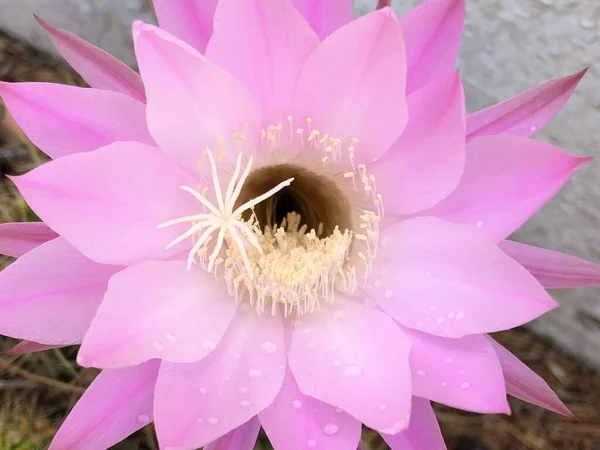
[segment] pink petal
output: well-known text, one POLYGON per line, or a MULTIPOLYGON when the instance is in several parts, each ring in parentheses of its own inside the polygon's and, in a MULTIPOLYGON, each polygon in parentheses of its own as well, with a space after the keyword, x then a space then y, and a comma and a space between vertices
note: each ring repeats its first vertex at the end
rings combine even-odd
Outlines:
POLYGON ((497 241, 504 239, 522 225, 559 191, 577 168, 590 161, 590 158, 578 157, 565 153, 549 144, 516 136, 504 135, 480 137, 467 146, 467 155, 464 173, 456 190, 432 209, 419 213, 421 215, 437 216, 453 222, 468 223, 475 225, 497 241))
POLYGON ((560 110, 571 96, 580 81, 587 71, 587 69, 573 75, 548 82, 540 86, 531 89, 513 98, 470 115, 467 120, 467 142, 484 135, 505 134, 510 134, 528 137, 545 126, 560 110))
POLYGON ((383 231, 380 237, 381 243, 367 290, 372 299, 398 322, 406 326, 439 336, 456 338, 471 334, 478 334, 508 329, 527 323, 557 306, 542 287, 526 270, 505 254, 481 231, 471 225, 453 224, 431 216, 403 221, 383 231))
POLYGON ((154 7, 160 27, 193 47, 203 54, 213 32, 213 20, 218 0, 153 0, 154 7))
POLYGON ((497 245, 509 256, 515 260, 529 271, 545 288, 550 289, 554 288, 559 289, 587 286, 600 286, 600 265, 577 257, 512 241, 504 240, 497 245))
POLYGON ((64 347, 63 345, 51 345, 41 344, 36 342, 30 341, 22 341, 17 344, 4 352, 4 355, 12 356, 23 355, 23 354, 41 352, 53 349, 56 349, 64 347))
POLYGON ((59 236, 45 224, 41 222, 16 222, 14 223, 6 223, 0 224, 0 254, 15 257, 19 257, 42 244, 59 236))
POLYGON ((188 272, 185 261, 149 262, 129 267, 111 279, 104 299, 83 342, 78 357, 79 365, 106 368, 114 368, 134 365, 155 358, 176 362, 194 362, 203 358, 213 350, 221 339, 235 314, 237 307, 234 299, 227 294, 224 284, 217 281, 199 266, 193 266, 188 272))
POLYGON ((412 401, 411 414, 410 423, 408 429, 401 433, 394 435, 387 435, 383 434, 382 436, 392 450, 447 450, 446 446, 438 424, 437 419, 429 401, 413 396, 412 401))
POLYGON ((50 83, 0 83, 0 95, 17 123, 36 146, 49 156, 55 158, 75 153, 90 151, 117 141, 135 141, 150 144, 154 143, 146 127, 145 108, 144 104, 126 95, 109 91, 50 83))
POLYGON ((207 57, 241 81, 259 100, 264 111, 284 113, 277 116, 268 114, 269 119, 284 118, 289 114, 293 97, 301 71, 306 60, 319 43, 319 39, 299 13, 288 0, 265 2, 253 0, 220 0, 215 16, 215 31, 206 50, 207 57))
POLYGON ((408 71, 406 86, 408 93, 414 92, 439 77, 447 76, 454 71, 463 30, 465 18, 465 0, 426 0, 400 19, 404 33, 406 44, 406 56, 408 71))
POLYGON ((341 410, 313 398, 304 395, 299 389, 291 372, 288 370, 278 396, 270 406, 258 415, 272 446, 277 450, 304 450, 308 448, 317 448, 331 450, 355 450, 359 443, 361 435, 361 423, 341 410))
POLYGON ((245 125, 252 126, 258 123, 261 115, 259 105, 249 92, 235 79, 191 47, 158 28, 139 22, 134 22, 134 43, 142 77, 145 85, 148 102, 147 114, 150 131, 161 149, 187 168, 196 171, 204 150, 208 147, 216 150, 227 144, 235 147, 224 152, 224 156, 234 160, 244 148, 248 153, 255 147, 253 142, 234 140, 234 133, 244 131, 245 125))
POLYGON ((411 385, 408 362, 410 343, 406 336, 388 316, 379 311, 354 302, 338 293, 334 305, 322 305, 319 313, 307 315, 296 321, 289 353, 290 366, 299 387, 303 393, 343 410, 368 426, 381 432, 396 433, 408 426, 410 407, 411 385))
POLYGON ((324 39, 339 28, 352 21, 353 15, 352 4, 350 0, 291 0, 294 5, 316 33, 321 40, 324 39))
POLYGON ((308 117, 314 119, 314 127, 324 134, 346 139, 359 138, 356 152, 357 162, 371 162, 386 151, 400 135, 408 120, 405 87, 406 66, 404 56, 404 43, 400 24, 390 8, 384 8, 362 17, 339 29, 323 42, 310 56, 301 75, 295 98, 295 117, 303 118, 308 117))
MULTIPOLYGON (((162 448, 169 447, 197 448, 213 441, 243 424, 272 403, 280 389, 284 378, 286 356, 281 318, 267 314, 259 315, 245 303, 239 310, 217 350, 201 361, 191 364, 163 363, 157 384, 155 402, 157 435, 162 448)), ((225 298, 220 301, 234 301, 225 298)))
POLYGON ((498 357, 503 371, 506 384, 506 390, 510 395, 530 403, 568 417, 573 417, 573 415, 543 379, 530 369, 515 356, 506 349, 491 338, 488 338, 498 357))
POLYGON ((199 213, 199 203, 190 195, 180 190, 181 185, 195 187, 197 182, 154 147, 132 142, 119 142, 92 152, 72 155, 43 165, 25 175, 12 179, 28 203, 44 221, 88 257, 96 261, 109 264, 129 264, 148 259, 162 259, 180 253, 186 249, 181 244, 168 251, 164 249, 168 243, 187 229, 187 225, 157 229, 157 225, 175 218, 199 213))
POLYGON ((36 20, 45 30, 53 43, 67 61, 82 77, 91 87, 106 90, 122 93, 145 103, 144 87, 140 75, 125 64, 108 53, 82 39, 78 36, 65 30, 53 26, 36 16, 36 20))
POLYGON ((378 189, 384 198, 386 211, 396 214, 410 214, 431 207, 444 198, 456 188, 463 171, 465 159, 465 111, 464 94, 459 75, 455 74, 431 84, 408 97, 409 122, 402 135, 385 155, 369 166, 369 172, 376 177, 378 189))
POLYGON ((255 416, 247 422, 208 445, 204 447, 204 450, 254 450, 256 442, 261 425, 257 417, 255 416))
POLYGON ((502 370, 495 351, 484 335, 473 335, 455 339, 441 338, 407 328, 402 328, 412 342, 410 358, 414 395, 460 409, 482 413, 511 413, 507 400, 502 370))
POLYGON ((160 363, 156 361, 151 361, 145 364, 124 369, 102 371, 87 390, 75 406, 61 427, 51 444, 49 450, 103 450, 113 446, 152 421, 153 417, 153 392, 160 363))
POLYGON ((57 345, 68 345, 80 343, 91 322, 102 299, 110 277, 123 268, 94 263, 82 255, 62 238, 57 238, 39 246, 23 256, 0 272, 0 334, 20 339, 31 340, 42 344, 57 345))

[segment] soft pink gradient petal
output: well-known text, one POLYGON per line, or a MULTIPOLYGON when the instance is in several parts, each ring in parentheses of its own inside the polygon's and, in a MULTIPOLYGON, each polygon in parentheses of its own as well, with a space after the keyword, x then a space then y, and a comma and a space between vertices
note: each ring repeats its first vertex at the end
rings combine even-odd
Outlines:
POLYGON ((102 299, 110 277, 123 268, 95 263, 83 256, 62 238, 57 238, 33 249, 0 272, 0 334, 20 339, 31 340, 42 344, 59 345, 67 345, 80 343, 91 322, 102 299))
POLYGON ((313 118, 313 127, 328 135, 346 139, 359 138, 356 154, 357 162, 371 162, 384 153, 400 135, 408 120, 405 87, 406 66, 404 55, 404 41, 400 24, 390 8, 384 8, 357 19, 333 33, 310 56, 301 75, 295 98, 295 117, 301 120, 307 117, 313 118))
POLYGON ((81 346, 78 358, 79 365, 106 368, 130 366, 155 358, 175 362, 194 362, 203 358, 215 348, 225 333, 237 309, 235 302, 227 293, 224 283, 219 282, 199 266, 193 266, 188 272, 185 260, 164 262, 149 262, 129 267, 111 279, 104 299, 81 346))
POLYGON ((183 185, 195 188, 197 182, 156 148, 133 142, 119 142, 92 152, 71 155, 43 165, 23 176, 12 178, 29 205, 48 225, 71 243, 80 251, 93 260, 108 264, 129 264, 149 259, 163 259, 180 253, 192 242, 182 243, 169 250, 164 249, 169 242, 189 228, 186 224, 160 229, 156 226, 168 220, 199 213, 199 202, 179 187, 183 185))
POLYGON ((13 223, 6 223, 0 224, 0 254, 15 257, 19 257, 42 244, 59 236, 45 224, 41 222, 15 222, 13 223))
POLYGON ((560 289, 587 286, 600 286, 600 265, 577 257, 546 249, 536 247, 512 241, 504 240, 497 245, 508 255, 524 267, 547 289, 560 289))
POLYGON ((255 416, 247 422, 228 433, 224 436, 204 447, 204 450, 254 450, 256 442, 261 425, 257 417, 255 416))
POLYGON ((294 5, 318 36, 322 40, 339 28, 352 21, 353 17, 353 13, 351 0, 291 0, 294 5))
POLYGON ((401 137, 395 142, 390 150, 369 167, 369 172, 375 176, 379 192, 383 195, 386 211, 395 214, 410 214, 431 207, 444 198, 456 188, 463 171, 465 160, 465 112, 464 93, 459 75, 456 73, 432 84, 408 96, 409 122, 401 137))
POLYGON ((48 450, 103 450, 113 446, 153 420, 153 392, 160 364, 157 360, 130 368, 114 370, 105 370, 100 373, 75 406, 57 433, 48 450))
POLYGON ((218 0, 153 0, 154 7, 160 27, 193 47, 203 54, 213 32, 213 20, 218 0))
POLYGON ((378 431, 393 434, 407 428, 410 411, 411 383, 408 362, 410 342, 393 320, 380 311, 362 305, 338 293, 334 305, 322 305, 318 314, 309 314, 296 321, 289 353, 290 366, 301 392, 345 411, 366 425, 378 431))
POLYGON ((503 371, 506 384, 507 393, 526 402, 533 404, 568 417, 574 417, 571 412, 551 389, 545 381, 505 348, 492 339, 488 337, 489 341, 497 354, 503 371))
POLYGON ((437 78, 446 76, 454 72, 465 19, 465 0, 426 0, 400 19, 406 42, 406 56, 408 71, 406 86, 407 93, 413 92, 423 87, 437 78))
POLYGON ((30 341, 22 341, 17 344, 3 353, 6 355, 11 356, 24 355, 22 354, 41 352, 53 349, 56 349, 66 347, 62 345, 53 345, 41 344, 36 342, 30 341))
POLYGON ((125 64, 108 53, 84 40, 78 36, 65 30, 54 27, 36 16, 36 20, 46 31, 50 39, 65 59, 82 77, 91 87, 106 90, 123 93, 145 103, 144 87, 140 75, 125 64))
POLYGON ((86 152, 109 144, 114 141, 134 141, 150 144, 154 144, 146 126, 145 105, 141 102, 121 93, 109 91, 50 83, 8 83, 0 82, 0 95, 17 123, 35 145, 52 158, 57 158, 74 153, 86 152))
MULTIPOLYGON (((243 424, 272 403, 280 389, 284 378, 286 357, 282 322, 280 317, 267 314, 259 315, 247 305, 242 305, 222 341, 213 353, 199 362, 190 364, 163 363, 157 384, 155 397, 156 429, 161 448, 168 447, 198 448, 211 442, 243 424)), ((222 302, 235 300, 223 298, 222 302)))
POLYGON ((242 142, 233 138, 235 132, 243 133, 246 125, 252 129, 259 122, 261 115, 259 105, 250 93, 234 78, 191 47, 160 29, 140 22, 135 22, 133 31, 135 48, 148 99, 147 116, 150 131, 161 149, 181 164, 193 171, 199 170, 198 165, 206 148, 210 147, 218 154, 222 145, 228 146, 228 151, 224 152, 224 157, 234 161, 240 151, 250 153, 257 148, 251 136, 242 142))
POLYGON ((395 435, 390 435, 382 434, 382 436, 392 450, 446 450, 447 448, 440 430, 437 419, 429 401, 418 397, 413 396, 412 401, 411 414, 410 423, 408 429, 395 435))
POLYGON ((504 239, 521 226, 558 192, 576 170, 592 158, 577 157, 564 152, 549 144, 517 136, 505 135, 481 137, 468 144, 465 170, 456 190, 436 206, 418 214, 425 216, 437 216, 452 222, 472 224, 480 228, 488 235, 497 241, 504 239))
POLYGON ((303 394, 298 387, 292 373, 288 370, 278 396, 270 406, 258 415, 271 444, 275 450, 304 450, 308 448, 315 448, 331 450, 355 450, 359 443, 361 435, 361 423, 339 409, 303 394))
POLYGON ((509 329, 531 321, 557 306, 539 283, 527 271, 498 248, 495 243, 476 227, 464 224, 455 224, 433 217, 424 217, 404 221, 388 228, 381 233, 379 249, 367 290, 373 300, 402 325, 438 336, 456 338, 472 334, 478 334, 509 329))
POLYGON ((215 31, 206 50, 207 57, 241 81, 258 99, 269 120, 285 120, 290 111, 296 86, 306 59, 319 44, 319 39, 299 13, 288 0, 281 0, 265 2, 258 0, 220 0, 215 15, 215 31))
POLYGON ((540 86, 531 89, 513 98, 470 115, 467 119, 467 142, 483 135, 510 134, 529 137, 541 129, 559 112, 570 97, 587 71, 587 69, 573 75, 548 82, 540 86))
POLYGON ((495 351, 484 335, 473 335, 456 339, 442 338, 406 328, 402 328, 411 341, 410 365, 412 374, 413 394, 433 401, 464 410, 482 413, 511 413, 507 400, 503 373, 495 351))

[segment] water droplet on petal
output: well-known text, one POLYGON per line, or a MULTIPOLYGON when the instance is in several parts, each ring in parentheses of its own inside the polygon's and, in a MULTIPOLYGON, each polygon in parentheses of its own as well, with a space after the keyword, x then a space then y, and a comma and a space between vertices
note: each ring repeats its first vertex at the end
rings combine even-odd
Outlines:
POLYGON ((430 309, 428 310, 433 312, 437 310, 437 306, 433 305, 432 305, 428 308, 430 309))
POLYGON ((164 338, 169 342, 174 342, 176 339, 175 335, 174 335, 171 333, 168 332, 164 334, 164 338))
POLYGON ((382 281, 376 280, 374 283, 375 288, 380 288, 382 283, 380 282, 382 281))
POLYGON ((469 388, 471 384, 468 382, 463 382, 462 384, 461 382, 460 388, 464 390, 469 388))
POLYGON ((263 371, 259 369, 251 369, 249 372, 249 376, 252 378, 258 378, 262 376, 263 375, 263 371))
POLYGON ((453 359, 451 358, 446 358, 446 363, 452 363, 453 361, 453 359))
POLYGON ((302 402, 299 400, 294 400, 292 403, 293 408, 298 409, 302 407, 302 402))
POLYGON ((446 387, 447 386, 447 382, 441 382, 441 386, 446 387))
POLYGON ((344 370, 344 374, 349 377, 356 377, 362 374, 362 370, 359 366, 353 365, 348 367, 344 370))
POLYGON ((245 394, 248 393, 249 389, 246 386, 242 386, 238 388, 238 392, 241 394, 245 394))
POLYGON ((204 340, 202 343, 202 345, 203 349, 209 352, 215 349, 216 345, 214 341, 210 340, 204 340))
POLYGON ((323 429, 324 434, 328 435, 332 435, 336 434, 339 430, 339 428, 336 424, 330 423, 329 423, 325 425, 323 429))
POLYGON ((155 342, 153 345, 153 346, 156 350, 160 352, 164 351, 165 346, 158 342, 155 342))
POLYGON ((417 375, 421 376, 425 376, 426 375, 426 371, 422 369, 418 369, 420 370, 417 370, 417 375))
POLYGON ((466 372, 464 370, 460 370, 459 373, 459 374, 463 374, 466 372))
POLYGON ((387 289, 384 294, 385 297, 389 299, 393 297, 394 293, 393 290, 389 289, 387 289))
POLYGON ((337 414, 340 414, 344 411, 340 408, 336 408, 335 411, 337 414))
POLYGON ((261 351, 266 354, 272 354, 276 353, 277 349, 277 348, 276 344, 270 341, 266 341, 261 344, 261 351))
POLYGON ((461 312, 463 311, 456 313, 456 320, 460 321, 460 320, 464 319, 465 315, 466 315, 465 312, 461 312))
POLYGON ((478 220, 475 225, 478 229, 483 229, 484 227, 484 221, 482 220, 478 220))
POLYGON ((445 323, 446 322, 446 318, 444 316, 440 316, 436 319, 436 323, 440 325, 445 323))
POLYGON ((249 407, 251 404, 251 402, 247 400, 244 400, 240 401, 240 406, 244 408, 249 407))
POLYGON ((207 422, 211 424, 216 424, 220 421, 218 419, 214 417, 211 417, 207 419, 207 422))
POLYGON ((382 404, 378 406, 378 410, 381 411, 385 411, 387 408, 387 404, 382 404))
POLYGON ((317 443, 315 440, 308 440, 307 443, 307 447, 312 448, 316 447, 317 443))
POLYGON ((339 367, 343 365, 343 363, 340 359, 336 359, 332 361, 332 364, 337 367, 339 367))
POLYGON ((452 319, 455 318, 456 314, 455 312, 449 312, 447 315, 448 319, 452 319))
POLYGON ((533 132, 537 131, 538 129, 539 128, 535 125, 531 125, 533 126, 530 126, 530 131, 533 132))
POLYGON ((339 311, 335 311, 333 316, 335 320, 341 320, 345 318, 346 314, 344 310, 337 310, 339 311))
POLYGON ((199 390, 200 393, 202 394, 206 394, 207 390, 203 387, 202 386, 199 390))
POLYGON ((140 414, 137 419, 138 419, 138 422, 145 424, 150 422, 150 418, 149 416, 144 414, 140 414))

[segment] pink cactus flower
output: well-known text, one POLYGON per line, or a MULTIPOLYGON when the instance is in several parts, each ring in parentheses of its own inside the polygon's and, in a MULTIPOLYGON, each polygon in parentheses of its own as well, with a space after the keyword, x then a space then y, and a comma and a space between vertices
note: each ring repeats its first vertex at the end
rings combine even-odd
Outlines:
POLYGON ((363 424, 379 432, 393 449, 437 450, 445 448, 430 401, 481 413, 509 413, 508 394, 567 416, 571 414, 546 383, 487 335, 527 323, 557 306, 544 288, 599 285, 600 269, 591 262, 506 240, 562 187, 572 173, 590 159, 569 155, 547 143, 528 139, 564 105, 584 73, 557 80, 467 117, 461 80, 454 68, 465 14, 463 0, 428 0, 399 20, 387 5, 353 21, 350 0, 219 0, 154 1, 161 28, 136 21, 132 34, 141 75, 72 34, 39 20, 63 55, 92 87, 84 88, 44 83, 0 83, 0 94, 24 132, 54 160, 12 181, 45 224, 5 224, 0 227, 0 251, 19 258, 0 274, 0 334, 25 340, 13 354, 80 343, 79 364, 103 369, 58 431, 50 449, 107 449, 153 420, 161 449, 252 449, 261 426, 276 449, 357 449, 363 424))

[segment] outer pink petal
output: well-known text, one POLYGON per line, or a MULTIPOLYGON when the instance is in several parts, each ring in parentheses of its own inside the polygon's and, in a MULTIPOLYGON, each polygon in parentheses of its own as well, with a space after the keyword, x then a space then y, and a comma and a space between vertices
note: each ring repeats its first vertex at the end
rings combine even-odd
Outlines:
POLYGON ((82 77, 93 88, 101 89, 123 93, 145 103, 144 87, 140 75, 125 64, 108 53, 82 39, 78 36, 65 30, 53 26, 36 16, 36 20, 47 32, 53 43, 67 61, 82 77))
POLYGON ((193 266, 188 272, 185 261, 149 262, 127 268, 111 279, 104 299, 83 342, 78 357, 79 365, 107 368, 130 366, 155 358, 177 362, 194 362, 203 358, 215 348, 226 331, 237 309, 234 299, 228 295, 223 283, 219 283, 199 266, 193 266))
POLYGON ((449 223, 437 218, 425 217, 403 221, 388 228, 380 235, 381 243, 367 290, 372 298, 397 321, 405 326, 439 336, 457 338, 467 335, 499 331, 519 326, 536 318, 557 306, 538 282, 521 266, 505 254, 482 232, 473 226, 449 223))
POLYGON ((473 335, 455 339, 441 338, 407 328, 402 329, 409 337, 412 344, 410 358, 414 395, 460 409, 483 413, 510 413, 502 370, 495 351, 484 335, 473 335))
POLYGON ((100 373, 75 406, 56 435, 50 446, 50 450, 103 450, 113 446, 152 421, 153 415, 153 393, 159 366, 159 361, 151 361, 147 363, 126 369, 106 370, 100 373))
MULTIPOLYGON (((163 363, 157 384, 155 400, 156 430, 161 447, 198 448, 211 442, 243 424, 272 403, 280 389, 284 378, 286 356, 281 318, 267 314, 259 316, 252 310, 243 305, 234 319, 227 333, 215 351, 203 360, 192 364, 163 363)), ((233 299, 221 299, 221 301, 233 301, 233 299)))
POLYGON ((102 299, 110 277, 122 268, 118 266, 110 266, 95 263, 83 256, 62 238, 57 238, 34 249, 0 272, 0 334, 20 339, 31 340, 42 344, 59 345, 67 345, 80 343, 91 322, 102 299))
POLYGON ((203 54, 211 36, 213 32, 213 20, 218 0, 153 0, 154 7, 160 27, 170 33, 187 43, 203 54))
POLYGON ((408 68, 407 83, 407 92, 411 93, 440 77, 446 76, 454 71, 465 20, 465 0, 426 0, 400 19, 404 33, 406 44, 406 56, 408 68))
POLYGON ((498 245, 504 252, 523 266, 546 288, 571 288, 585 286, 600 286, 600 265, 577 257, 512 241, 501 241, 498 245))
POLYGON ((545 126, 561 109, 573 93, 578 84, 587 71, 587 69, 573 75, 548 82, 542 85, 529 90, 513 98, 468 116, 467 123, 467 142, 483 135, 510 134, 528 137, 545 126))
POLYGON ((465 159, 465 111, 464 94, 459 75, 455 74, 431 84, 408 97, 409 122, 403 134, 386 154, 369 167, 369 172, 376 177, 378 189, 384 198, 386 211, 396 214, 410 214, 433 206, 456 188, 463 171, 465 159))
POLYGON ((0 95, 8 107, 15 120, 35 145, 52 158, 56 158, 75 153, 90 151, 117 141, 135 141, 150 144, 154 143, 146 127, 145 104, 126 95, 115 92, 50 83, 0 83, 0 95))
POLYGON ((408 429, 401 433, 394 435, 387 435, 383 434, 382 436, 392 450, 445 450, 447 449, 434 412, 429 401, 417 397, 413 397, 412 402, 410 423, 408 429))
POLYGON ((324 39, 336 30, 341 27, 352 21, 353 15, 352 4, 350 0, 329 0, 325 1, 319 0, 291 0, 294 5, 317 34, 320 39, 324 39))
MULTIPOLYGON (((259 100, 264 111, 283 113, 283 119, 289 114, 293 97, 301 71, 306 60, 319 43, 319 39, 298 12, 288 0, 281 0, 265 2, 260 0, 220 0, 215 16, 215 31, 207 48, 206 55, 212 61, 225 69, 243 83, 259 100)), ((278 116, 267 114, 268 118, 275 120, 278 116)))
POLYGON ((62 345, 51 345, 41 344, 36 342, 30 341, 22 341, 17 344, 3 353, 6 355, 11 356, 24 355, 22 354, 41 352, 45 351, 65 347, 62 345))
POLYGON ((109 264, 128 264, 153 258, 162 259, 182 252, 185 248, 182 243, 168 251, 164 248, 174 238, 189 228, 185 225, 157 229, 157 225, 171 219, 198 213, 198 201, 180 189, 182 185, 195 187, 197 182, 155 148, 132 142, 119 142, 89 153, 71 155, 41 166, 25 175, 12 179, 28 203, 45 222, 87 256, 96 261, 109 264))
POLYGON ((440 203, 431 209, 419 214, 437 216, 453 222, 468 223, 475 225, 497 241, 504 239, 523 224, 560 190, 577 168, 588 162, 590 158, 573 156, 558 149, 549 144, 516 136, 502 135, 481 137, 467 145, 467 157, 463 176, 456 190, 440 203))
POLYGON ((234 139, 234 132, 244 132, 244 126, 258 123, 261 115, 259 106, 250 93, 235 79, 191 47, 160 29, 140 22, 135 22, 133 34, 136 53, 148 100, 147 115, 150 131, 161 149, 186 167, 195 171, 207 146, 218 152, 222 145, 232 145, 223 155, 234 160, 243 148, 248 152, 255 150, 252 141, 240 142, 234 139))
POLYGON ((507 393, 522 400, 568 417, 573 417, 573 414, 569 410, 541 377, 536 374, 505 348, 496 342, 492 338, 488 338, 491 344, 496 352, 503 370, 507 393))
POLYGON ((255 416, 247 422, 208 445, 204 447, 204 450, 254 450, 256 442, 261 425, 257 417, 255 416))
POLYGON ((309 57, 301 76, 295 98, 295 116, 300 118, 311 117, 314 121, 314 127, 324 134, 341 138, 358 138, 360 143, 357 147, 356 156, 358 162, 371 162, 386 151, 400 135, 408 120, 405 90, 406 65, 404 57, 404 41, 400 24, 390 8, 383 8, 358 19, 331 34, 309 57))
POLYGON ((296 321, 289 353, 290 366, 301 391, 305 394, 342 409, 366 425, 381 432, 396 433, 404 429, 408 424, 410 409, 411 383, 409 374, 408 357, 411 342, 388 316, 377 310, 366 307, 338 294, 334 305, 322 306, 318 314, 311 314, 296 321))
POLYGON ((0 224, 0 254, 15 257, 19 257, 42 244, 59 236, 45 224, 41 222, 16 222, 14 223, 6 223, 0 224))
POLYGON ((341 410, 301 393, 291 372, 288 371, 278 396, 272 404, 259 415, 260 420, 275 450, 304 450, 308 448, 317 448, 331 450, 355 450, 359 443, 361 435, 361 423, 341 410))

